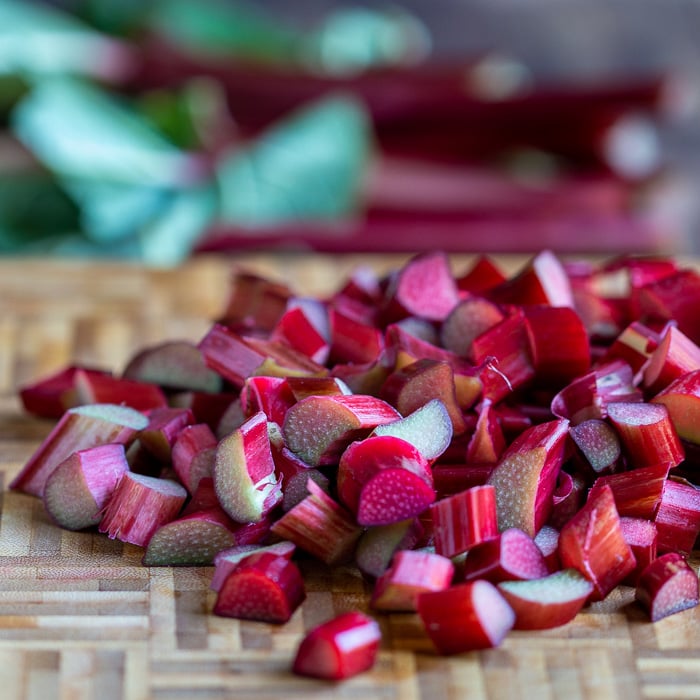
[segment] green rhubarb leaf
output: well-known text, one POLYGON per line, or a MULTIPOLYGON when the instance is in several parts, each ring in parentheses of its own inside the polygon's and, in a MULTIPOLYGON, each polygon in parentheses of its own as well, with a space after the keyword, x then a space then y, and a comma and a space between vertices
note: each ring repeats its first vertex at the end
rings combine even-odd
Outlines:
POLYGON ((152 11, 149 24, 153 30, 166 37, 181 49, 192 54, 208 57, 243 57, 257 61, 281 63, 286 64, 297 55, 303 36, 251 4, 233 1, 215 0, 159 0, 152 11))
POLYGON ((98 87, 74 79, 57 79, 49 81, 41 81, 18 105, 12 113, 12 128, 19 139, 51 170, 60 178, 85 179, 153 186, 171 186, 186 183, 197 175, 192 156, 174 147, 141 116, 127 105, 98 87))
POLYGON ((278 125, 270 129, 245 149, 236 149, 224 158, 217 169, 222 200, 222 217, 224 221, 255 226, 295 220, 327 220, 347 215, 357 209, 362 181, 370 152, 370 123, 364 108, 351 97, 333 96, 319 101, 295 113, 278 125))
POLYGON ((0 0, 0 75, 43 76, 55 76, 69 74, 105 78, 120 76, 129 62, 127 49, 116 41, 96 31, 72 16, 46 4, 19 0, 0 0))

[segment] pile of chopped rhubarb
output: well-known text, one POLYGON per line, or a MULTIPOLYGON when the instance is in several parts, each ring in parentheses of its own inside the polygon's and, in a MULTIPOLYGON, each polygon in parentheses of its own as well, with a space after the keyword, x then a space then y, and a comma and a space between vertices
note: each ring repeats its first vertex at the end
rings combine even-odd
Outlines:
POLYGON ((498 646, 510 631, 545 629, 567 624, 589 603, 605 599, 617 586, 633 586, 637 602, 653 622, 699 604, 698 574, 689 561, 700 532, 700 274, 670 259, 627 256, 597 263, 565 261, 544 250, 508 276, 487 256, 477 257, 464 272, 454 273, 447 255, 439 251, 418 254, 385 276, 360 267, 324 299, 299 295, 284 284, 241 269, 233 276, 224 311, 200 340, 171 340, 138 350, 118 374, 103 368, 72 366, 20 389, 25 411, 58 422, 9 486, 39 498, 56 525, 73 530, 92 529, 143 548, 146 566, 213 566, 214 614, 280 625, 289 620, 306 596, 299 558, 313 558, 328 566, 355 565, 373 586, 368 610, 342 614, 306 634, 291 666, 299 674, 340 680, 372 667, 381 643, 379 617, 389 611, 417 615, 437 653, 450 654, 498 646))

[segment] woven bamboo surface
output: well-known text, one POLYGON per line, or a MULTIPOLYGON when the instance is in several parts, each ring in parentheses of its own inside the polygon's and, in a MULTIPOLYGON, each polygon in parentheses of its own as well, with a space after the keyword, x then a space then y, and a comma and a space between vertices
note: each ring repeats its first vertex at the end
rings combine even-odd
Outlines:
MULTIPOLYGON (((621 588, 602 603, 589 607, 567 626, 542 633, 511 633, 499 649, 444 658, 435 655, 412 614, 382 615, 383 649, 375 669, 339 685, 297 678, 289 672, 292 656, 304 630, 340 611, 367 607, 369 588, 353 568, 334 570, 302 561, 309 597, 287 625, 281 627, 214 617, 209 568, 145 568, 141 564, 142 549, 95 534, 64 532, 50 523, 39 500, 5 490, 7 485, 49 430, 52 423, 24 416, 16 396, 17 386, 76 361, 119 370, 134 350, 154 341, 177 338, 199 339, 221 308, 226 297, 231 260, 201 258, 176 271, 149 271, 131 265, 0 260, 0 477, 2 485, 0 523, 0 699, 108 700, 244 698, 354 698, 412 700, 554 698, 602 700, 617 698, 700 698, 700 609, 690 610, 651 625, 633 602, 633 590, 621 588)), ((344 274, 365 258, 247 256, 245 265, 290 282, 298 291, 316 294, 333 289, 344 274)), ((397 264, 398 257, 370 260, 385 270, 397 264)))

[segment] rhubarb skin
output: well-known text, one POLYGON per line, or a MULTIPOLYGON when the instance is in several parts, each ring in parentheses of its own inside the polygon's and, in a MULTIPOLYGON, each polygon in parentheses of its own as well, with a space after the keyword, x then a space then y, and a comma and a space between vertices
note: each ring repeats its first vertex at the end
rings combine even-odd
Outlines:
POLYGON ((99 404, 76 407, 67 411, 61 418, 10 484, 10 488, 31 495, 42 497, 46 480, 57 466, 75 452, 102 444, 113 443, 130 444, 136 436, 138 432, 147 426, 148 420, 144 414, 129 407, 109 404, 99 404))
POLYGON ((534 580, 505 581, 498 584, 498 589, 515 613, 514 630, 537 630, 550 629, 564 625, 572 621, 585 604, 593 590, 593 584, 574 568, 568 568, 534 580))
POLYGON ((495 586, 488 581, 478 580, 455 585, 445 590, 421 593, 417 599, 417 611, 427 635, 433 643, 439 654, 448 655, 491 648, 499 646, 515 623, 515 613, 495 586))
POLYGON ((574 568, 591 581, 594 587, 589 600, 603 600, 635 567, 635 560, 631 549, 624 538, 612 491, 609 486, 604 486, 588 498, 587 502, 571 520, 561 529, 558 547, 559 557, 563 568, 574 568))
POLYGON ((654 519, 658 530, 658 549, 659 553, 674 551, 687 556, 691 553, 700 532, 700 490, 692 484, 668 479, 664 483, 660 502, 654 519))
POLYGON ((698 574, 690 566, 683 556, 674 552, 669 552, 657 558, 648 564, 638 579, 635 596, 637 601, 645 608, 651 621, 655 622, 666 617, 697 606, 700 601, 700 595, 698 581, 698 574))
POLYGON ((371 669, 375 664, 381 641, 381 632, 378 623, 370 617, 358 611, 352 611, 335 617, 309 631, 302 640, 296 652, 292 667, 294 674, 329 680, 341 681, 371 669))
POLYGON ((213 611, 215 615, 278 624, 286 623, 305 599, 306 595, 301 574, 296 564, 286 557, 266 551, 250 555, 241 560, 225 579, 218 592, 213 611))
POLYGON ((428 591, 444 590, 450 586, 454 575, 454 565, 449 558, 428 551, 410 550, 402 550, 395 554, 390 566, 376 581, 370 604, 375 610, 396 611, 416 611, 418 594, 428 591))
POLYGON ((663 404, 668 410, 671 421, 679 437, 696 445, 700 445, 700 370, 695 370, 680 377, 672 382, 664 389, 651 399, 652 403, 663 404))
POLYGON ((552 508, 552 500, 564 456, 564 450, 570 422, 564 418, 535 425, 523 432, 512 442, 486 481, 495 488, 499 529, 503 530, 512 527, 520 528, 531 537, 545 524, 552 508))

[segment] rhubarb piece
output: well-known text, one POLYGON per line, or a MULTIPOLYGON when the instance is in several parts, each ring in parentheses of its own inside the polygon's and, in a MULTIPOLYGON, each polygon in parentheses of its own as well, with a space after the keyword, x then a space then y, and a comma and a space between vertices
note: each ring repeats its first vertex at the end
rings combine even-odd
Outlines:
POLYGON ((201 479, 212 476, 218 440, 209 426, 203 423, 186 426, 179 432, 172 447, 172 466, 179 479, 190 493, 194 493, 201 479))
POLYGON ((287 622, 306 597, 303 580, 296 564, 286 557, 268 551, 249 555, 240 561, 224 580, 218 592, 213 611, 215 615, 278 624, 287 622))
POLYGON ((412 315, 435 321, 443 321, 459 300, 456 284, 450 268, 449 261, 445 253, 441 251, 431 251, 414 256, 392 275, 386 295, 386 303, 385 316, 393 320, 412 315))
POLYGON ((234 545, 236 541, 234 531, 236 525, 220 510, 209 510, 189 514, 167 523, 158 528, 149 540, 142 562, 146 566, 208 566, 213 564, 214 558, 218 552, 234 545))
POLYGON ((440 654, 448 655, 496 647, 500 645, 514 625, 515 615, 512 609, 494 585, 487 581, 474 581, 456 585, 441 591, 426 592, 419 595, 417 601, 417 611, 426 633, 440 654))
POLYGON ((230 281, 229 294, 225 308, 219 320, 221 324, 229 327, 233 330, 254 330, 271 331, 287 307, 288 299, 292 296, 291 291, 286 285, 250 271, 242 269, 235 270, 230 281))
POLYGON ((608 416, 620 438, 623 450, 629 464, 633 467, 642 467, 655 465, 661 463, 675 467, 683 461, 685 455, 684 450, 666 407, 662 403, 655 404, 643 402, 636 403, 622 402, 608 403, 608 416))
POLYGON ((124 405, 140 411, 163 407, 167 407, 167 400, 163 391, 158 385, 117 377, 107 374, 97 373, 78 369, 75 374, 75 388, 78 405, 104 404, 124 405))
POLYGON ((351 389, 339 378, 334 376, 316 377, 289 377, 285 378, 285 382, 293 396, 295 403, 310 396, 333 395, 348 395, 353 393, 351 389))
POLYGON ((670 325, 666 330, 657 346, 651 354, 643 370, 643 384, 649 395, 657 394, 664 389, 672 382, 686 374, 696 370, 700 370, 700 347, 675 326, 670 325))
POLYGON ((362 573, 373 578, 377 578, 387 569, 396 553, 401 550, 413 549, 423 537, 425 529, 418 518, 410 518, 395 523, 367 528, 358 540, 355 552, 355 563, 362 573))
POLYGON ((549 573, 553 573, 561 568, 558 551, 559 530, 550 525, 544 525, 538 532, 533 540, 542 553, 544 557, 549 573))
POLYGON ((99 526, 99 531, 107 534, 110 538, 145 547, 153 535, 159 528, 177 517, 187 497, 187 491, 175 481, 126 472, 120 480, 105 508, 99 526))
POLYGON ((324 396, 311 396, 296 403, 287 412, 282 427, 284 439, 288 447, 310 465, 315 466, 337 463, 340 456, 350 442, 365 437, 377 426, 397 419, 402 416, 387 402, 369 395, 328 395, 324 396))
POLYGON ((296 545, 287 541, 281 541, 269 545, 249 544, 237 544, 217 552, 213 559, 214 569, 210 585, 211 590, 218 592, 228 575, 242 559, 252 554, 266 552, 291 559, 296 549, 296 545))
POLYGON ((222 388, 221 376, 206 366, 201 352, 194 343, 183 340, 172 340, 163 342, 143 349, 134 355, 127 363, 122 373, 123 378, 157 385, 172 390, 200 391, 208 393, 220 392, 222 388))
POLYGON ((395 554, 389 567, 376 581, 370 603, 373 609, 387 611, 416 611, 417 596, 423 592, 444 590, 450 586, 454 575, 454 565, 450 559, 435 553, 417 550, 402 550, 395 554))
POLYGON ((657 527, 658 535, 657 545, 659 554, 674 551, 686 556, 690 554, 700 533, 700 489, 689 483, 668 479, 664 482, 660 502, 654 519, 657 527))
POLYGON ((552 507, 547 523, 552 526, 559 529, 579 510, 586 498, 587 482, 578 474, 572 474, 560 469, 555 490, 552 496, 552 507))
POLYGON ((499 322, 475 338, 470 347, 470 359, 478 366, 484 367, 480 375, 483 386, 482 395, 494 402, 499 402, 517 389, 523 387, 533 380, 536 374, 531 351, 530 334, 524 312, 520 309, 515 309, 499 322))
POLYGON ((134 439, 138 431, 146 427, 148 420, 146 416, 132 408, 107 404, 96 404, 69 409, 62 417, 12 482, 10 488, 32 495, 42 497, 45 483, 54 469, 74 452, 108 443, 119 443, 127 445, 134 439))
POLYGON ((271 528, 272 533, 294 543, 301 549, 329 565, 333 565, 348 561, 352 558, 362 528, 356 523, 352 514, 334 500, 311 480, 307 480, 309 494, 306 498, 276 521, 271 528))
POLYGON ((482 254, 478 256, 471 266, 455 280, 459 290, 465 292, 469 292, 473 294, 479 294, 505 281, 507 277, 496 264, 496 263, 487 256, 482 254))
POLYGON ((601 362, 606 362, 616 359, 621 359, 629 365, 636 374, 646 364, 659 342, 659 336, 657 332, 639 321, 631 321, 615 338, 603 357, 601 362))
POLYGON ((282 491, 275 474, 275 467, 272 455, 266 415, 261 411, 249 418, 242 426, 220 441, 217 447, 213 473, 215 489, 221 505, 225 511, 234 521, 242 523, 259 521, 282 500, 282 491))
POLYGON ((459 356, 466 356, 475 338, 504 319, 504 313, 498 305, 485 298, 477 296, 468 296, 457 304, 452 310, 442 324, 440 330, 440 339, 442 346, 459 356))
POLYGON ((376 621, 359 611, 352 611, 338 616, 310 630, 302 640, 296 652, 292 667, 293 672, 299 675, 337 681, 349 678, 372 668, 376 661, 381 640, 381 631, 376 621))
POLYGON ((438 501, 431 506, 430 510, 433 526, 435 551, 443 556, 452 557, 467 551, 479 543, 498 536, 498 527, 496 511, 496 498, 494 486, 488 485, 473 487, 438 501))
POLYGON ((637 518, 653 519, 661 499, 664 486, 670 470, 670 465, 663 463, 598 477, 591 488, 591 493, 606 485, 611 488, 617 509, 620 516, 637 518))
POLYGON ((450 417, 454 435, 459 435, 466 431, 466 426, 460 405, 457 399, 454 370, 447 362, 425 358, 416 361, 389 375, 381 390, 381 396, 398 410, 400 414, 405 416, 414 412, 432 399, 439 399, 444 405, 450 417))
POLYGON ((666 405, 672 423, 678 436, 696 445, 700 445, 700 370, 695 370, 682 376, 675 380, 653 398, 650 402, 666 405))
POLYGON ((298 297, 293 297, 288 300, 287 308, 275 325, 270 334, 271 339, 284 341, 316 363, 323 364, 329 359, 331 336, 328 311, 324 303, 317 299, 298 297))
POLYGON ((139 434, 139 442, 153 455, 155 459, 163 463, 170 463, 172 459, 172 448, 180 432, 187 426, 194 422, 194 417, 191 409, 175 408, 157 408, 148 412, 149 423, 139 434))
POLYGON ((574 307, 571 284, 565 269, 560 261, 551 251, 546 250, 539 253, 526 263, 521 270, 498 285, 487 290, 487 297, 501 304, 533 305, 542 304, 558 307, 574 307))
MULTIPOLYGON (((330 480, 327 476, 317 469, 313 468, 301 468, 293 473, 282 475, 282 480, 283 498, 281 506, 283 511, 289 511, 305 498, 308 494, 308 488, 307 483, 309 479, 313 480, 321 489, 327 493, 331 490, 330 480)), ((276 465, 280 464, 276 459, 276 465)))
POLYGON ((432 469, 434 486, 438 500, 468 489, 474 486, 484 485, 495 465, 436 463, 432 469))
POLYGON ((439 399, 432 399, 404 417, 378 426, 372 431, 372 436, 392 436, 403 439, 413 445, 426 460, 432 462, 440 457, 449 446, 453 435, 453 426, 448 412, 443 402, 439 399))
MULTIPOLYGON (((205 423, 214 431, 216 431, 224 416, 231 410, 233 405, 239 403, 239 391, 225 391, 214 393, 210 393, 198 391, 187 391, 171 394, 169 400, 171 407, 187 408, 191 410, 197 423, 205 423)), ((229 428, 225 433, 231 432, 229 428)))
POLYGON ((529 333, 532 361, 535 372, 535 382, 539 385, 553 386, 559 388, 589 370, 591 362, 591 351, 587 331, 578 313, 572 308, 567 306, 557 307, 542 305, 525 307, 524 311, 529 333))
POLYGON ((75 388, 75 378, 78 370, 89 374, 110 375, 107 371, 99 369, 92 369, 82 366, 74 365, 21 387, 19 391, 19 396, 25 411, 39 417, 51 419, 59 419, 67 409, 78 406, 75 388))
POLYGON ((243 411, 246 416, 251 416, 259 411, 264 412, 268 420, 281 425, 288 408, 296 402, 295 398, 286 378, 265 376, 253 376, 246 379, 240 393, 241 403, 243 411))
POLYGON ((543 554, 531 537, 516 528, 508 528, 495 537, 475 545, 469 551, 464 564, 463 576, 465 581, 483 579, 495 583, 508 580, 524 580, 545 577, 549 572, 543 554))
POLYGON ((59 526, 71 530, 79 530, 98 525, 101 518, 101 512, 120 479, 129 468, 123 444, 104 444, 75 452, 55 468, 46 481, 43 496, 44 504, 48 513, 59 526))
POLYGON ((573 620, 585 604, 593 590, 593 584, 574 568, 568 568, 534 580, 505 581, 498 584, 498 589, 515 613, 514 630, 537 630, 550 629, 564 625, 573 620))
POLYGON ((432 487, 432 476, 429 463, 415 447, 403 439, 389 435, 371 437, 351 443, 340 458, 337 475, 337 488, 340 501, 356 514, 359 524, 367 526, 388 524, 418 515, 434 501, 435 493, 432 487))
POLYGON ((654 622, 687 609, 697 606, 700 602, 700 598, 697 573, 693 570, 683 556, 674 552, 668 552, 652 561, 644 570, 639 578, 635 593, 636 599, 648 612, 650 620, 654 622))
POLYGON ((478 417, 475 429, 468 443, 466 453, 466 460, 468 464, 496 465, 506 447, 506 443, 502 428, 492 402, 488 399, 484 399, 478 409, 478 417))
POLYGON ((641 287, 638 293, 639 310, 642 322, 649 320, 674 321, 679 329, 693 342, 700 344, 700 323, 697 316, 697 310, 700 303, 700 275, 697 271, 690 269, 680 269, 670 274, 666 275, 641 287))
POLYGON ((579 511, 560 531, 559 544, 559 557, 563 568, 574 568, 591 581, 594 587, 589 600, 603 600, 635 567, 634 556, 623 535, 611 488, 604 486, 589 496, 587 502, 579 511))
POLYGON ((595 474, 608 473, 614 470, 621 455, 621 448, 620 441, 614 429, 607 423, 601 419, 591 418, 570 427, 569 434, 585 459, 586 463, 595 474))
POLYGON ((356 319, 336 308, 331 308, 329 313, 330 317, 331 330, 330 363, 334 364, 351 363, 361 364, 375 362, 380 358, 385 346, 384 336, 380 328, 371 323, 356 319))
POLYGON ((642 572, 657 556, 657 549, 658 531, 655 523, 645 518, 629 517, 620 517, 620 523, 624 538, 634 554, 636 566, 621 583, 636 586, 642 572))
POLYGON ((502 458, 491 473, 487 482, 495 488, 499 527, 501 531, 513 527, 519 528, 532 537, 546 522, 552 507, 552 499, 564 455, 564 448, 570 422, 563 418, 532 426, 518 436, 503 454, 502 458))

